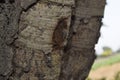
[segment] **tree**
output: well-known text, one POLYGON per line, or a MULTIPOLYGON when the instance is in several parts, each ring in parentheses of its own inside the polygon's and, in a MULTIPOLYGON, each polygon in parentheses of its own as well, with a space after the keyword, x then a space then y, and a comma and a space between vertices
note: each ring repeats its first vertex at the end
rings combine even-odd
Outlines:
POLYGON ((94 46, 97 42, 100 35, 99 31, 102 23, 101 22, 103 15, 105 3, 105 0, 1 0, 0 3, 0 80, 83 80, 87 77, 92 64, 93 64, 94 60, 96 57, 94 53, 94 46))
POLYGON ((113 50, 109 47, 105 46, 103 48, 104 52, 106 50, 113 50))
POLYGON ((103 54, 102 52, 101 56, 108 56, 112 54, 112 49, 110 47, 104 46, 103 49, 103 54))

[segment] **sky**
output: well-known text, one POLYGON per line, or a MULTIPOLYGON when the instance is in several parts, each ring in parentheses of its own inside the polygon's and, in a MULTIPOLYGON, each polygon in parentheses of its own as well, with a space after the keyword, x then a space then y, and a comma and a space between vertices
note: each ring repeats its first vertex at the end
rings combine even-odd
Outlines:
POLYGON ((101 38, 100 36, 98 43, 95 48, 97 54, 103 53, 102 52, 103 50, 101 49, 105 46, 109 46, 108 47, 112 48, 113 51, 115 51, 119 49, 120 49, 120 0, 107 0, 107 4, 105 8, 104 17, 102 21, 104 25, 101 27, 101 32, 100 30, 101 34, 101 38))

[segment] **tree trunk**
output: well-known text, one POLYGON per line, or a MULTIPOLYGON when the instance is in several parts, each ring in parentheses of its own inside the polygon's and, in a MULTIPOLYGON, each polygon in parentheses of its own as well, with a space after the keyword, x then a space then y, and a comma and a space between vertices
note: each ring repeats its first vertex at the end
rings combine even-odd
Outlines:
POLYGON ((103 15, 105 3, 105 0, 70 0, 1 0, 0 3, 0 58, 0 80, 85 80, 85 79, 88 75, 92 65, 96 57, 94 53, 94 47, 97 42, 100 35, 99 31, 102 23, 101 22, 103 15))

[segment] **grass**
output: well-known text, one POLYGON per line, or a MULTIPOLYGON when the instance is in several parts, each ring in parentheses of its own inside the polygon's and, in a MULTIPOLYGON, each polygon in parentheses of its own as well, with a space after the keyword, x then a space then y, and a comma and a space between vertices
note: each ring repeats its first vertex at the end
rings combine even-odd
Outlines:
POLYGON ((120 62, 120 54, 118 54, 108 57, 107 58, 102 60, 102 59, 98 61, 95 61, 95 62, 92 67, 92 70, 95 70, 101 67, 114 64, 120 62))

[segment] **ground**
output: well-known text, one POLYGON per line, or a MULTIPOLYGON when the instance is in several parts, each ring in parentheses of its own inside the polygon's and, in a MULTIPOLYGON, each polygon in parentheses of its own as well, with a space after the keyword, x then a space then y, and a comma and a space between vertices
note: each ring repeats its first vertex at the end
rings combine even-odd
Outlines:
POLYGON ((89 79, 90 78, 93 80, 99 80, 103 78, 106 78, 108 80, 114 80, 115 75, 119 72, 120 72, 120 63, 116 63, 116 64, 103 67, 100 68, 96 70, 91 71, 89 75, 89 79))
POLYGON ((96 60, 91 71, 90 70, 89 78, 93 80, 103 80, 101 79, 106 78, 106 80, 116 80, 115 77, 115 76, 119 71, 120 73, 120 59, 119 61, 120 57, 119 58, 120 54, 116 54, 118 55, 111 56, 103 59, 100 59, 96 60))

